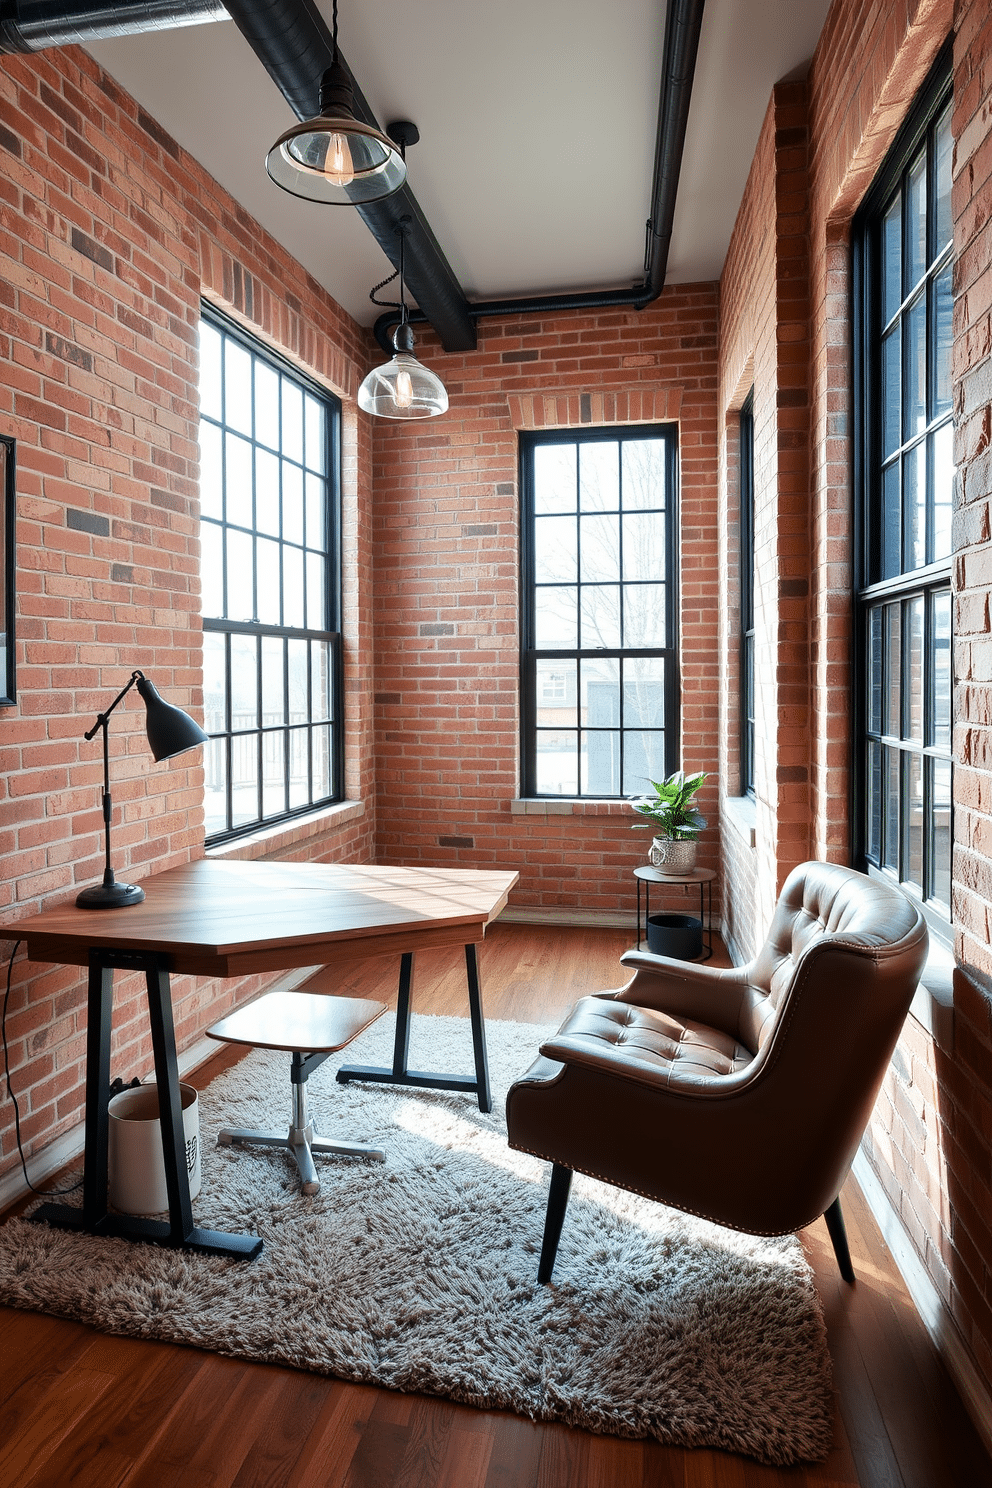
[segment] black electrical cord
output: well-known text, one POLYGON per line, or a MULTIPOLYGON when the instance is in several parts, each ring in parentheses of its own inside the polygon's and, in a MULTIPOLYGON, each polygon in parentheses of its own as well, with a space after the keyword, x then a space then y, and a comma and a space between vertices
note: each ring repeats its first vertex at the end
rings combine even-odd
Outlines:
POLYGON ((28 1177, 26 1160, 21 1141, 19 1106, 11 1085, 6 1024, 8 1007, 11 990, 13 963, 21 943, 19 939, 14 945, 8 964, 6 990, 0 1022, 7 1093, 13 1105, 15 1121, 15 1137, 25 1182, 32 1193, 47 1197, 60 1197, 70 1194, 81 1187, 84 1180, 81 1178, 69 1188, 58 1190, 43 1190, 35 1187, 28 1177))

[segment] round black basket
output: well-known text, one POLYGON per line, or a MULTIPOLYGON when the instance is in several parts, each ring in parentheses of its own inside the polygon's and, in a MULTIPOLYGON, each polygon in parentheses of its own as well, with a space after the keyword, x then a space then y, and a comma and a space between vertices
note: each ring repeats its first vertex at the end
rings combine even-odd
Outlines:
POLYGON ((677 959, 693 960, 699 958, 703 952, 702 922, 699 918, 680 914, 652 914, 647 917, 648 950, 653 953, 677 959))

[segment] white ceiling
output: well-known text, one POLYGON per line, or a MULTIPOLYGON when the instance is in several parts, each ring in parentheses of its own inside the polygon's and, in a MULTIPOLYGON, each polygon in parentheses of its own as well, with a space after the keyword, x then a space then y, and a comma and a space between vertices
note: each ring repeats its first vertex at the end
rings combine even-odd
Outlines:
MULTIPOLYGON (((340 0, 340 48, 382 124, 405 117, 419 125, 421 142, 407 151, 410 184, 469 299, 624 286, 643 278, 644 225, 649 213, 664 34, 663 0, 419 0, 340 0)), ((378 313, 367 293, 391 268, 354 210, 303 203, 271 184, 263 169, 264 153, 295 116, 233 24, 222 22, 91 44, 90 53, 361 323, 370 324, 378 313)), ((669 284, 718 278, 762 121, 774 82, 805 73, 831 0, 706 0, 667 278, 669 284)), ((331 0, 318 0, 329 25, 331 0)))

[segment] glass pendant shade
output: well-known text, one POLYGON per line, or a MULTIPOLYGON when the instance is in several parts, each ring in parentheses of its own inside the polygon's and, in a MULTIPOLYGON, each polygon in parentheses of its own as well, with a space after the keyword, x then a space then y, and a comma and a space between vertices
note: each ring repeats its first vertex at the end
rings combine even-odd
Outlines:
POLYGON ((409 324, 405 322, 398 326, 394 335, 395 356, 388 363, 371 371, 364 380, 358 392, 358 405, 363 411, 376 416, 394 419, 422 419, 441 415, 448 410, 448 396, 442 381, 412 355, 413 334, 409 324))
POLYGON ((317 203, 357 205, 389 196, 403 185, 407 173, 403 156, 388 137, 353 116, 351 82, 338 62, 325 72, 320 91, 320 116, 294 125, 277 140, 266 157, 266 172, 279 187, 294 195, 317 203))

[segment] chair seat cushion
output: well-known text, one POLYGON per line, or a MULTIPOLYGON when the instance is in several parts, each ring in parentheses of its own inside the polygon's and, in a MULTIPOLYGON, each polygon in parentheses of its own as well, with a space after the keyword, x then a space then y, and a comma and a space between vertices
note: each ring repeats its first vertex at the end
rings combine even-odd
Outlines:
POLYGON ((662 1082, 677 1069, 680 1078, 687 1075, 704 1081, 737 1072, 753 1061, 753 1053, 730 1036, 707 1025, 635 1005, 587 996, 576 1004, 555 1038, 542 1045, 541 1053, 553 1059, 562 1057, 566 1049, 576 1053, 582 1046, 601 1055, 614 1048, 623 1053, 625 1059, 641 1063, 659 1076, 662 1082), (561 1041, 561 1053, 556 1054, 555 1045, 561 1041))

